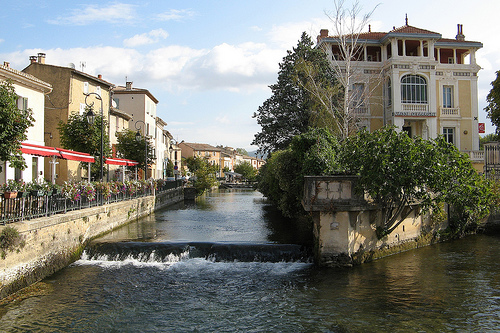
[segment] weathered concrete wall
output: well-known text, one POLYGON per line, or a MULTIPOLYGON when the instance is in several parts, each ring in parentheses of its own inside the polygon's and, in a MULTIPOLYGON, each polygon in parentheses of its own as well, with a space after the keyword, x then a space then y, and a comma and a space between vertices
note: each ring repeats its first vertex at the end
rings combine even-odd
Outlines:
POLYGON ((155 210, 183 200, 183 188, 176 188, 155 196, 144 197, 66 213, 62 214, 9 224, 18 230, 25 245, 16 251, 7 253, 5 259, 0 259, 0 299, 16 291, 42 279, 65 267, 79 258, 81 251, 89 240, 139 218, 149 215, 155 210))
POLYGON ((398 252, 405 249, 421 246, 429 240, 423 240, 422 237, 440 229, 444 229, 446 225, 438 225, 433 223, 429 216, 419 216, 414 211, 389 235, 378 239, 375 229, 383 224, 381 211, 366 198, 354 192, 354 188, 357 178, 352 176, 330 176, 328 177, 306 177, 303 205, 306 210, 312 212, 315 243, 315 259, 317 264, 321 266, 349 266, 376 257, 398 252))

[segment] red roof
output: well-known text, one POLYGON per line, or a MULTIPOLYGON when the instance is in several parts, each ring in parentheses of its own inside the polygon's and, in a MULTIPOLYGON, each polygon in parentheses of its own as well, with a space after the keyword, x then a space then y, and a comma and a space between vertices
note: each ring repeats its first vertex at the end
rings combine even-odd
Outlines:
POLYGON ((27 154, 38 156, 46 157, 55 156, 59 157, 59 151, 52 147, 49 147, 32 144, 23 142, 22 144, 21 142, 21 152, 27 154))
POLYGON ((93 163, 95 162, 95 158, 89 154, 87 153, 78 152, 70 150, 63 149, 61 148, 57 148, 57 149, 60 153, 61 158, 69 160, 72 160, 84 162, 89 162, 93 163))

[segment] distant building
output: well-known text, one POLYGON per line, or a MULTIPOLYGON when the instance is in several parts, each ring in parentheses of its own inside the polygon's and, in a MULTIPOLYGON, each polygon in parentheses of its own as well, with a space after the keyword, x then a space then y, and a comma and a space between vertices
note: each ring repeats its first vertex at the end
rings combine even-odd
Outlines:
MULTIPOLYGON (((18 96, 17 104, 19 109, 31 109, 35 120, 34 125, 27 130, 27 140, 23 142, 29 144, 33 144, 37 146, 45 146, 44 134, 45 130, 44 128, 45 96, 52 91, 52 85, 33 76, 14 69, 10 67, 9 63, 5 62, 0 67, 0 81, 10 80, 13 84, 15 92, 18 96)), ((28 182, 40 180, 45 178, 50 179, 50 172, 44 172, 44 159, 43 155, 33 153, 29 154, 23 153, 23 157, 27 165, 26 170, 15 169, 9 166, 9 162, 0 161, 0 184, 5 183, 8 179, 21 180, 28 182)))
MULTIPOLYGON (((412 137, 417 136, 427 139, 443 135, 448 142, 452 143, 460 150, 469 154, 473 161, 481 161, 483 157, 479 150, 478 111, 478 73, 481 68, 476 62, 476 52, 482 47, 482 43, 465 40, 462 25, 458 25, 457 36, 453 39, 445 38, 439 33, 411 26, 406 21, 405 25, 387 32, 362 32, 357 40, 347 38, 348 43, 355 42, 359 49, 353 60, 355 67, 350 87, 354 112, 358 126, 373 131, 385 125, 395 125, 397 129, 405 131, 412 137)), ((332 64, 336 63, 341 68, 345 65, 338 36, 329 36, 328 30, 321 30, 317 46, 325 50, 332 64)))
POLYGON ((182 142, 177 145, 181 148, 182 158, 194 157, 203 158, 207 160, 210 165, 219 165, 219 172, 218 176, 222 176, 222 158, 221 149, 217 147, 214 147, 208 144, 196 143, 182 142))

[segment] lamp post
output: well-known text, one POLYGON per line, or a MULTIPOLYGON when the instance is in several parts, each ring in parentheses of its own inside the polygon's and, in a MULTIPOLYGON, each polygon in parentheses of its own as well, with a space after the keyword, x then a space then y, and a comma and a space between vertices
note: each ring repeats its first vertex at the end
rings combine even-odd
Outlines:
POLYGON ((95 98, 100 101, 101 106, 100 108, 101 122, 101 126, 100 131, 101 129, 100 146, 100 180, 102 183, 103 179, 103 133, 104 129, 103 108, 103 101, 100 95, 94 92, 89 93, 85 94, 85 104, 90 108, 86 115, 87 119, 87 120, 90 124, 94 124, 96 116, 92 110, 94 103, 93 101, 90 105, 87 101, 87 98, 91 95, 95 95, 95 98))
POLYGON ((144 121, 138 120, 135 123, 135 127, 137 131, 135 137, 138 142, 139 142, 141 138, 141 134, 140 131, 142 128, 143 127, 144 129, 145 153, 145 157, 144 174, 144 180, 146 180, 147 176, 147 161, 148 153, 147 148, 146 129, 146 125, 144 121), (142 123, 144 126, 139 126, 138 128, 138 123, 142 123))

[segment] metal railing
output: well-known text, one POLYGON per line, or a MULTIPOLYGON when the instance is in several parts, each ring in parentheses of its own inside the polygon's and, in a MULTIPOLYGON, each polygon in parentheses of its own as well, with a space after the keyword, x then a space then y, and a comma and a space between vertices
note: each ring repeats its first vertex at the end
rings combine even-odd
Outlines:
POLYGON ((62 193, 52 193, 39 196, 26 192, 19 192, 16 198, 5 199, 3 195, 0 195, 0 224, 3 225, 10 223, 58 214, 63 214, 70 211, 94 207, 115 202, 129 200, 141 197, 160 194, 169 190, 183 186, 183 181, 178 180, 165 182, 163 186, 159 186, 156 190, 152 189, 139 189, 131 193, 128 192, 112 193, 105 198, 98 192, 90 201, 85 195, 80 196, 78 200, 72 200, 62 193))

